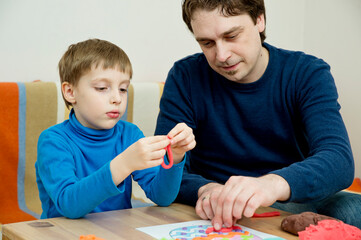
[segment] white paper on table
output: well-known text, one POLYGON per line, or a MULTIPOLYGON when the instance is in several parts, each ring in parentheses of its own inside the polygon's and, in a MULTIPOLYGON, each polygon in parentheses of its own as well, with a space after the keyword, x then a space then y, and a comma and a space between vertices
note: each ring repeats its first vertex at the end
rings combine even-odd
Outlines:
MULTIPOLYGON (((191 240, 196 237, 200 237, 200 232, 204 232, 208 227, 212 227, 210 220, 197 220, 195 221, 191 221, 172 224, 158 225, 146 227, 137 228, 137 230, 141 231, 157 239, 170 239, 168 240, 174 239, 191 240)), ((248 231, 254 237, 246 239, 259 240, 285 240, 285 239, 249 228, 236 224, 235 226, 241 227, 243 231, 248 231)), ((240 238, 234 238, 235 239, 242 239, 240 238)), ((232 238, 228 238, 231 240, 232 238)))

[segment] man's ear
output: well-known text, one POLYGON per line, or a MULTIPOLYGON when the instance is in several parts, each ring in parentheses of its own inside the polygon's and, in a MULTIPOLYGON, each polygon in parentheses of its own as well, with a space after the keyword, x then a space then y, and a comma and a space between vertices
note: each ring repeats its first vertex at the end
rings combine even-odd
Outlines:
POLYGON ((72 104, 75 104, 76 102, 74 90, 74 86, 71 84, 67 82, 63 82, 61 86, 61 89, 64 97, 66 101, 67 101, 72 104))
POLYGON ((261 15, 257 17, 257 21, 256 25, 258 26, 258 29, 260 33, 264 31, 265 29, 265 21, 264 14, 261 14, 261 15))

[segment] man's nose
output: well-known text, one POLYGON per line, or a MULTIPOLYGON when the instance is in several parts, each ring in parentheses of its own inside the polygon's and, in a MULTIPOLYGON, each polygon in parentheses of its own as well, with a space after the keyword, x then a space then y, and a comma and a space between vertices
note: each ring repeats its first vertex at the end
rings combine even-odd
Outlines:
POLYGON ((229 57, 231 56, 231 52, 227 46, 227 45, 222 42, 218 42, 216 45, 216 59, 220 62, 226 62, 229 57))

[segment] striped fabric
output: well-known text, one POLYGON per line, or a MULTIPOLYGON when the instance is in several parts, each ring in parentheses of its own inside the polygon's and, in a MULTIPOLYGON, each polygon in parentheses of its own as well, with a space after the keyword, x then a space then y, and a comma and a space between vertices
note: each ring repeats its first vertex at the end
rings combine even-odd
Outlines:
MULTIPOLYGON (((43 130, 51 126, 61 122, 68 118, 69 111, 65 106, 64 102, 61 96, 60 85, 52 82, 12 83, 0 82, 0 140, 1 144, 0 153, 0 174, 1 178, 0 187, 0 223, 2 224, 36 219, 40 217, 41 211, 41 204, 38 195, 34 165, 36 160, 36 149, 38 137, 43 130)), ((156 118, 159 111, 159 102, 163 89, 163 83, 152 82, 150 83, 132 83, 129 89, 127 110, 123 117, 123 119, 134 123, 140 127, 146 136, 153 135, 155 127, 156 118)), ((133 195, 135 199, 142 202, 147 201, 141 189, 136 186, 133 195)))
POLYGON ((23 89, 19 88, 16 83, 1 83, 0 92, 0 123, 1 133, 0 142, 1 140, 0 157, 1 161, 0 168, 1 181, 0 186, 1 195, 0 208, 0 223, 16 222, 18 219, 25 220, 33 220, 34 217, 21 209, 21 205, 18 199, 24 199, 24 193, 19 193, 18 189, 24 186, 24 179, 25 161, 22 150, 25 144, 21 135, 25 135, 25 127, 24 118, 21 116, 24 106, 19 97, 24 94, 23 89), (21 172, 17 170, 21 168, 21 172))

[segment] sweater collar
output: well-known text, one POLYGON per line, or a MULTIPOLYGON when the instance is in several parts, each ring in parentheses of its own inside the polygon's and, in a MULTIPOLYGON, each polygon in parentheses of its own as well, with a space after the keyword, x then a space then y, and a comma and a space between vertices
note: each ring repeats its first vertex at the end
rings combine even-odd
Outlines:
POLYGON ((69 116, 69 121, 71 125, 72 129, 79 137, 83 137, 88 139, 97 141, 100 140, 105 140, 110 138, 113 136, 114 130, 115 128, 99 130, 86 127, 81 124, 77 119, 75 115, 75 113, 73 109, 71 109, 69 116))

